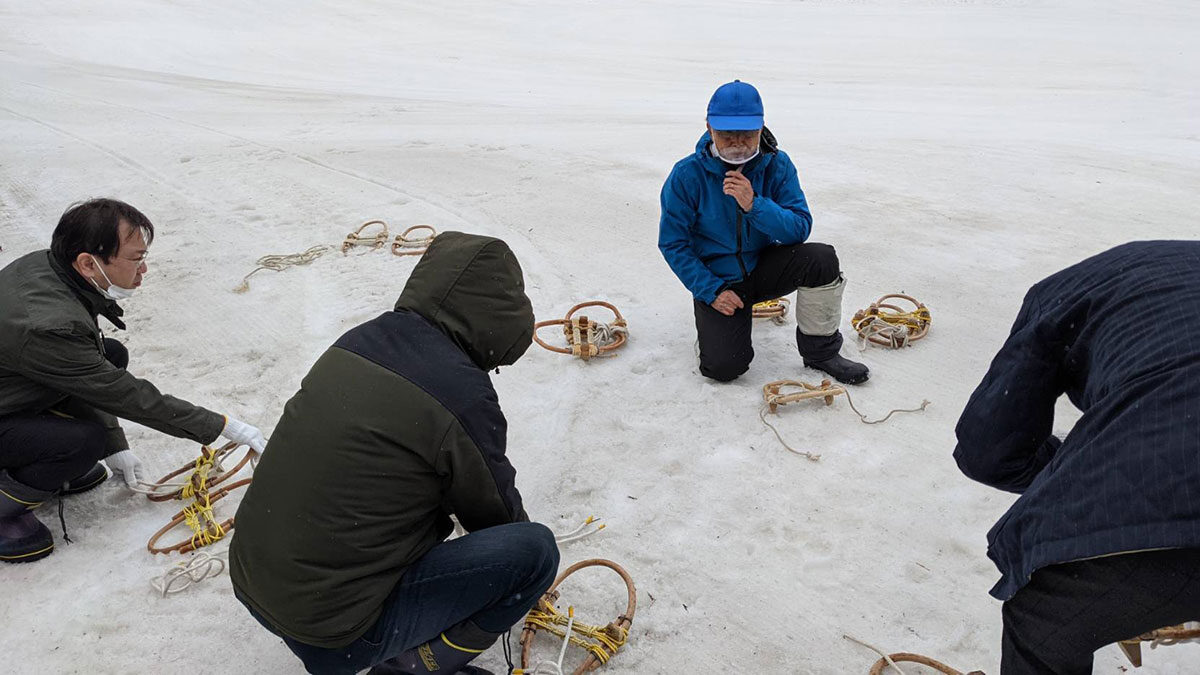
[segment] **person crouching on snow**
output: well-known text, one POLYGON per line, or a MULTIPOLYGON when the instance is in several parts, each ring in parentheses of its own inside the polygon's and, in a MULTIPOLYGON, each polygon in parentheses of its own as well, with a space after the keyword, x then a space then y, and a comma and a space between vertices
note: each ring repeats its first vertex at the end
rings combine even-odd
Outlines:
POLYGON ((149 219, 132 206, 113 199, 95 199, 72 206, 63 214, 52 235, 51 248, 23 255, 0 270, 0 562, 30 562, 53 552, 53 536, 31 511, 52 495, 78 493, 95 487, 109 477, 101 458, 132 487, 140 483, 140 461, 131 451, 117 418, 124 418, 179 438, 207 444, 222 436, 261 451, 266 446, 262 433, 252 426, 160 392, 154 385, 127 372, 128 350, 118 341, 102 336, 97 317, 102 315, 120 330, 125 328, 117 301, 130 297, 142 282, 154 229, 149 219))
POLYGON ((1021 495, 988 533, 988 554, 1003 575, 990 593, 1003 602, 1002 675, 1092 673, 1094 650, 1160 628, 1200 619, 1200 341, 1200 241, 1148 241, 1122 245, 1081 262, 1036 284, 1026 295, 1010 335, 969 400, 957 426, 956 462, 966 476, 989 486, 1021 495), (1064 393, 1083 414, 1063 440, 1052 434, 1056 403, 1064 393))
POLYGON ((805 365, 826 372, 842 383, 857 384, 869 379, 868 367, 839 356, 842 339, 839 329, 844 282, 833 246, 808 242, 812 220, 794 165, 764 126, 763 107, 758 91, 751 85, 735 80, 716 89, 706 111, 708 131, 701 136, 694 153, 677 162, 662 188, 659 247, 669 266, 694 296, 694 311, 700 351, 700 373, 718 381, 731 381, 746 372, 754 355, 751 337, 753 304, 796 292, 797 346, 805 365))
POLYGON ((552 582, 560 559, 553 535, 544 525, 529 522, 505 450, 507 426, 487 371, 517 361, 531 344, 534 320, 518 261, 503 240, 447 231, 436 238, 413 271, 394 309, 348 331, 317 360, 286 407, 236 516, 237 530, 230 549, 230 571, 236 596, 265 628, 280 637, 312 673, 354 673, 371 666, 371 673, 487 673, 467 664, 522 618, 552 582), (468 532, 448 542, 452 514, 468 532))

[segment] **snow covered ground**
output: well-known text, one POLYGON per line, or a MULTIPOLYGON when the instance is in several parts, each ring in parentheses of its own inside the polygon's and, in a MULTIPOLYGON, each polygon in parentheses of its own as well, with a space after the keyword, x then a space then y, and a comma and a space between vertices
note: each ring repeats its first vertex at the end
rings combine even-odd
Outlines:
MULTIPOLYGON (((0 0, 0 263, 46 244, 66 205, 87 196, 115 196, 140 207, 159 227, 146 284, 126 306, 132 370, 167 391, 270 429, 312 361, 344 330, 390 307, 415 262, 377 252, 254 277, 246 295, 231 292, 258 256, 335 243, 362 221, 380 217, 397 229, 420 223, 504 237, 519 254, 539 318, 552 318, 586 298, 614 301, 630 321, 631 343, 614 359, 588 365, 537 349, 494 378, 510 422, 510 453, 530 514, 563 532, 592 513, 609 523, 601 535, 563 548, 564 564, 599 555, 625 564, 638 583, 640 603, 630 644, 606 670, 641 673, 864 673, 877 656, 841 637, 847 633, 888 650, 926 653, 959 668, 999 672, 1000 605, 986 594, 998 575, 985 556, 985 533, 1013 499, 962 478, 951 457, 956 416, 1004 337, 1027 286, 1054 270, 1130 239, 1195 237, 1200 230, 1199 6, 1188 0, 1139 2, 918 0, 485 2, 121 0, 105 3, 0 0), (845 318, 885 292, 908 291, 930 305, 936 322, 928 339, 905 351, 845 348, 874 371, 855 399, 869 415, 931 399, 929 410, 869 428, 842 403, 785 409, 776 423, 791 442, 824 455, 816 464, 786 452, 757 418, 762 383, 779 378, 819 379, 795 356, 792 326, 756 325, 756 361, 736 384, 712 385, 697 374, 690 299, 656 251, 659 186, 674 161, 693 150, 712 88, 737 76, 761 87, 769 124, 797 165, 815 215, 814 240, 836 244, 849 280, 845 318)), ((226 575, 164 600, 148 584, 170 561, 146 553, 145 542, 176 507, 148 502, 113 482, 65 503, 73 545, 62 545, 51 508, 40 513, 61 542, 53 557, 0 570, 0 670, 17 673, 300 672, 299 662, 234 601, 226 575)), ((600 623, 619 613, 623 594, 614 577, 596 571, 565 589, 582 616, 600 623)), ((195 456, 196 446, 132 426, 129 438, 156 477, 195 456)), ((1145 673, 1196 673, 1200 645, 1147 650, 1145 673)), ((1127 665, 1112 646, 1098 652, 1096 673, 1122 673, 1127 665)), ((1057 427, 1067 430, 1075 417, 1064 405, 1057 427)), ((481 662, 501 669, 498 647, 481 662)))

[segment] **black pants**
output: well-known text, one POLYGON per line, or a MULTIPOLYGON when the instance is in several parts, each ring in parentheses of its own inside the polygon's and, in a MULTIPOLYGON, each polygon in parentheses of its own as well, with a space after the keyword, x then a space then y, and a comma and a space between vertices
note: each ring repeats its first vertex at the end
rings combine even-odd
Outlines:
MULTIPOLYGON (((835 281, 840 275, 839 261, 833 246, 820 243, 803 243, 794 245, 770 247, 762 252, 754 270, 744 279, 731 285, 730 289, 739 295, 744 305, 731 316, 724 315, 706 303, 696 300, 694 304, 695 318, 700 350, 700 371, 704 376, 720 381, 731 381, 746 372, 754 356, 752 341, 752 304, 784 296, 802 287, 819 287, 835 281)), ((806 336, 797 331, 798 347, 803 357, 812 360, 823 360, 837 354, 842 342, 840 331, 831 336, 806 336)))
POLYGON ((1002 675, 1046 674, 1065 675, 1086 675, 1092 672, 1093 652, 1101 647, 1163 627, 1200 619, 1200 549, 1177 549, 1117 555, 1051 566, 1035 571, 1030 582, 1003 606, 1002 675))
MULTIPOLYGON (((84 474, 106 454, 106 429, 95 421, 65 417, 48 411, 28 412, 0 417, 0 469, 7 470, 10 476, 19 483, 40 490, 57 491, 64 483, 84 474)), ((128 351, 120 342, 106 337, 104 341, 106 358, 118 368, 125 368, 128 364, 128 351)), ((71 399, 67 399, 54 408, 66 410, 84 403, 71 399)))

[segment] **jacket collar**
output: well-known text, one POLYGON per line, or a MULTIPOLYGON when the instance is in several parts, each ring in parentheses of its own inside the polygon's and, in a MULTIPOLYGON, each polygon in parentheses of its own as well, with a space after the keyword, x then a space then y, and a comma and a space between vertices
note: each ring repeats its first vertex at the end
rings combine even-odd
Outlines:
POLYGON ((119 329, 125 330, 126 326, 122 320, 123 310, 115 301, 102 295, 98 290, 84 279, 72 268, 62 266, 52 253, 47 250, 47 256, 51 266, 57 274, 71 290, 92 316, 102 315, 119 329))

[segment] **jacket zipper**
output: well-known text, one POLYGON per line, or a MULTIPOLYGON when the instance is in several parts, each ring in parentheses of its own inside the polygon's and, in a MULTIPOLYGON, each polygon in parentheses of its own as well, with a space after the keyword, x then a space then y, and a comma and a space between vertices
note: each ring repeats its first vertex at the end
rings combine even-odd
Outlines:
POLYGON ((737 247, 735 255, 742 275, 742 280, 746 279, 748 275, 742 258, 743 242, 742 230, 743 218, 742 212, 739 206, 737 210, 736 229, 736 241, 737 247))

